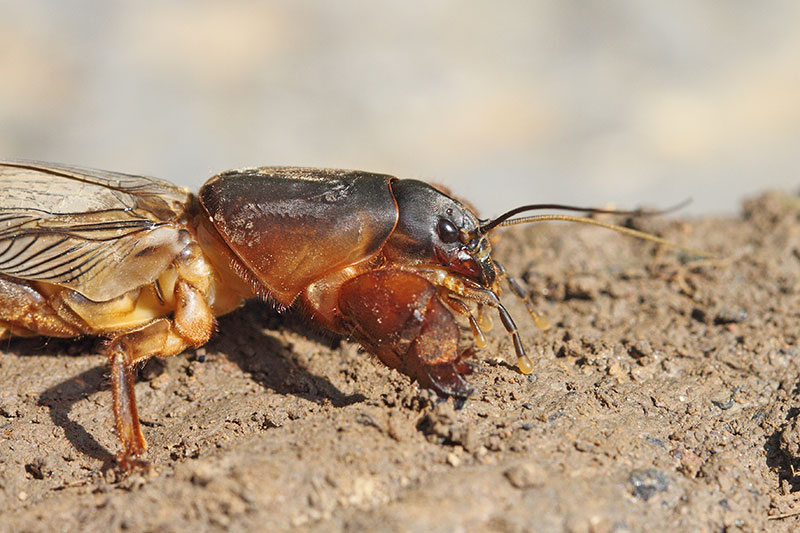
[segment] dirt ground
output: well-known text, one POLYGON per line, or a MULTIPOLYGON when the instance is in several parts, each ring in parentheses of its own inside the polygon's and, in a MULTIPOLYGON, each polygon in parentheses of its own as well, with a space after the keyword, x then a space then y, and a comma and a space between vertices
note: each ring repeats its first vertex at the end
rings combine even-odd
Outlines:
POLYGON ((607 532, 646 531, 791 531, 800 528, 800 263, 800 198, 774 192, 746 202, 738 219, 644 219, 634 226, 716 254, 721 258, 687 263, 688 255, 589 226, 543 225, 507 229, 495 251, 510 272, 517 274, 553 327, 540 332, 510 294, 504 298, 519 326, 536 368, 529 378, 515 371, 512 340, 497 326, 486 349, 479 352, 480 371, 470 378, 477 391, 460 410, 411 384, 406 377, 379 364, 355 344, 319 334, 295 314, 279 315, 257 301, 220 320, 218 334, 203 348, 166 360, 147 363, 136 389, 153 471, 119 477, 110 466, 117 448, 100 342, 33 339, 4 341, 0 356, 0 531, 205 531, 209 530, 607 532))

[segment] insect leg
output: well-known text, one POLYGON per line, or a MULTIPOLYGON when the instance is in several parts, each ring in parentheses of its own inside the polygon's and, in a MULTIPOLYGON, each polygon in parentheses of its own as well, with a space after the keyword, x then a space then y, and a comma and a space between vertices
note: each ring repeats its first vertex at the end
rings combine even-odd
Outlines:
POLYGON ((526 354, 517 328, 513 320, 508 312, 502 304, 498 304, 497 307, 500 315, 501 321, 509 334, 511 334, 518 361, 517 362, 520 372, 527 375, 531 373, 533 369, 533 365, 531 360, 526 354))
POLYGON ((450 297, 445 298, 447 299, 443 299, 451 309, 463 315, 467 316, 474 339, 474 343, 477 348, 484 348, 487 344, 485 336, 478 321, 474 316, 466 304, 460 300, 450 297))
POLYGON ((108 351, 111 374, 113 405, 116 430, 123 448, 117 457, 121 468, 128 470, 132 465, 131 461, 143 453, 146 449, 146 442, 140 427, 135 397, 134 382, 130 351, 124 347, 122 339, 113 341, 108 351))
POLYGON ((55 337, 71 337, 84 333, 72 316, 67 320, 52 307, 50 299, 38 290, 28 282, 0 277, 0 338, 14 336, 30 336, 41 335, 55 337))
POLYGON ((207 343, 215 327, 214 314, 203 293, 185 280, 179 280, 176 285, 175 294, 178 303, 174 313, 174 326, 177 333, 190 345, 197 346, 207 343))
POLYGON ((341 329, 353 335, 385 364, 400 371, 419 382, 421 386, 431 388, 442 394, 462 399, 473 391, 462 376, 471 373, 471 367, 463 360, 469 352, 459 352, 460 328, 452 313, 441 301, 436 287, 424 278, 406 271, 386 269, 368 272, 350 279, 342 285, 338 303, 344 324, 341 329))
POLYGON ((530 299, 529 294, 524 291, 515 278, 508 274, 505 268, 495 260, 494 264, 500 276, 505 279, 510 289, 519 299, 523 301, 536 326, 543 331, 549 329, 550 323, 546 317, 536 312, 530 299))
POLYGON ((134 387, 134 369, 136 364, 153 356, 166 357, 179 353, 191 344, 177 333, 172 321, 162 317, 139 329, 119 335, 109 342, 107 350, 110 365, 114 415, 116 430, 122 446, 118 459, 121 467, 126 470, 136 465, 135 459, 145 451, 147 446, 139 424, 134 387))
POLYGON ((147 446, 140 427, 135 398, 133 369, 136 364, 152 357, 168 357, 179 353, 190 346, 199 346, 207 341, 213 330, 213 315, 203 295, 185 280, 179 280, 176 285, 176 299, 178 304, 172 320, 165 318, 158 319, 139 329, 122 334, 112 339, 109 344, 108 351, 112 382, 113 406, 116 428, 123 448, 118 455, 120 465, 124 470, 136 465, 135 459, 145 451, 147 446))
POLYGON ((497 309, 502 323, 506 330, 511 335, 517 357, 517 364, 520 371, 524 374, 529 374, 533 371, 533 366, 532 362, 526 353, 517 327, 510 314, 500 301, 496 294, 491 291, 482 289, 478 290, 465 291, 465 295, 471 295, 476 299, 481 298, 481 302, 497 309))
POLYGON ((503 305, 495 292, 471 282, 467 283, 455 276, 431 270, 430 274, 449 290, 459 295, 472 300, 481 305, 489 306, 497 309, 503 324, 508 333, 511 334, 518 361, 518 369, 524 374, 530 374, 533 369, 533 364, 526 354, 517 328, 511 316, 503 305))
POLYGON ((477 317, 478 323, 483 331, 486 332, 491 331, 493 327, 493 323, 490 315, 486 311, 486 306, 482 304, 478 304, 478 315, 477 317))

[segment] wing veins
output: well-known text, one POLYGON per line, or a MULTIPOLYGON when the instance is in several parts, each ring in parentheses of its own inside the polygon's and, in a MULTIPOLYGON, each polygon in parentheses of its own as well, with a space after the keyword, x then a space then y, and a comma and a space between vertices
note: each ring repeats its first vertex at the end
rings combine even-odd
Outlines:
MULTIPOLYGON (((89 258, 85 261, 76 267, 78 269, 78 273, 71 278, 63 282, 65 283, 69 283, 93 271, 95 267, 107 258, 114 251, 113 249, 104 254, 100 254, 96 261, 90 265, 84 270, 79 269, 94 259, 94 256, 89 258)), ((105 269, 102 267, 100 270, 94 273, 94 275, 84 278, 87 283, 105 269)), ((71 270, 67 272, 73 271, 71 270)))
MULTIPOLYGON (((19 274, 24 271, 24 275, 31 277, 37 276, 54 268, 58 268, 71 261, 73 261, 82 256, 74 256, 61 263, 54 266, 50 266, 43 270, 35 272, 30 272, 30 270, 58 259, 64 258, 73 252, 85 246, 86 242, 83 242, 71 247, 60 255, 47 258, 37 263, 27 266, 25 270, 18 270, 8 273, 19 274)), ((42 253, 69 240, 69 238, 64 238, 64 239, 55 243, 42 251, 42 253)))
MULTIPOLYGON (((114 179, 120 183, 116 186, 105 183, 100 184, 96 181, 93 181, 87 177, 69 173, 69 171, 52 166, 38 166, 35 164, 17 163, 8 161, 0 162, 0 166, 23 169, 57 176, 92 185, 100 185, 113 191, 124 192, 144 188, 144 184, 133 185, 126 187, 122 185, 123 179, 127 178, 131 181, 140 180, 145 180, 151 185, 157 183, 144 176, 138 176, 121 173, 108 173, 108 175, 114 175, 117 177, 105 179, 114 179)), ((101 172, 95 170, 75 168, 70 169, 74 172, 101 172)), ((146 195, 150 193, 143 193, 146 195)))
MULTIPOLYGON (((16 259, 21 254, 28 250, 37 240, 38 242, 39 235, 32 235, 33 239, 26 245, 20 250, 16 252, 16 254, 9 258, 0 260, 0 265, 5 265, 9 261, 16 259)), ((18 263, 11 265, 4 266, 3 268, 14 268, 24 263, 27 260, 31 258, 29 256, 28 258, 24 258, 18 263)), ((10 247, 6 249, 6 251, 11 248, 10 247)))
POLYGON ((77 265, 72 266, 63 271, 54 274, 50 276, 46 276, 37 278, 41 280, 51 280, 68 274, 72 274, 75 270, 79 270, 78 274, 67 280, 62 280, 56 283, 68 283, 83 275, 86 271, 80 271, 80 268, 93 259, 96 255, 102 251, 101 247, 88 250, 82 254, 59 266, 59 267, 73 262, 77 259, 83 258, 85 256, 91 254, 85 261, 77 265))
POLYGON ((17 238, 16 234, 15 236, 14 234, 11 238, 9 243, 7 247, 1 252, 0 251, 0 256, 4 255, 13 245, 17 238))
MULTIPOLYGON (((4 211, 28 211, 42 213, 53 216, 75 216, 86 215, 87 211, 71 212, 53 212, 42 209, 31 207, 18 207, 8 206, 1 209, 4 211)), ((123 209, 115 208, 92 210, 90 214, 103 214, 117 212, 128 213, 134 209, 133 207, 127 207, 123 209)))

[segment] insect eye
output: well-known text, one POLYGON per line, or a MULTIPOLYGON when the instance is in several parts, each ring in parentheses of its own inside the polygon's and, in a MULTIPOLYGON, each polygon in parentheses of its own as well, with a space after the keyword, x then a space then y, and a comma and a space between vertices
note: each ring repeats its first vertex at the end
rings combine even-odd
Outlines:
POLYGON ((442 242, 447 243, 452 243, 457 241, 459 236, 458 230, 452 222, 443 218, 438 221, 437 227, 437 231, 438 235, 442 242))

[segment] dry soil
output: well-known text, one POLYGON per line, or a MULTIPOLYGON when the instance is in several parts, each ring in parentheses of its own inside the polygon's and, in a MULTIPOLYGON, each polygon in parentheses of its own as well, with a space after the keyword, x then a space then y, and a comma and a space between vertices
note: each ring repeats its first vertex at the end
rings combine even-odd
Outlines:
POLYGON ((520 303, 505 296, 535 363, 528 378, 515 371, 512 341, 497 327, 487 348, 478 353, 479 371, 470 378, 477 390, 461 410, 410 383, 405 376, 385 368, 352 343, 317 332, 294 313, 279 315, 257 301, 220 320, 218 333, 206 347, 165 360, 148 362, 136 387, 153 470, 121 476, 112 467, 116 448, 104 357, 97 340, 4 340, 0 357, 0 531, 205 531, 212 530, 605 532, 642 531, 788 531, 800 529, 800 393, 800 197, 774 193, 746 202, 739 218, 684 220, 658 218, 624 222, 719 256, 692 262, 690 255, 589 226, 543 225, 506 229, 495 251, 510 272, 517 274, 553 327, 539 332, 520 303))

